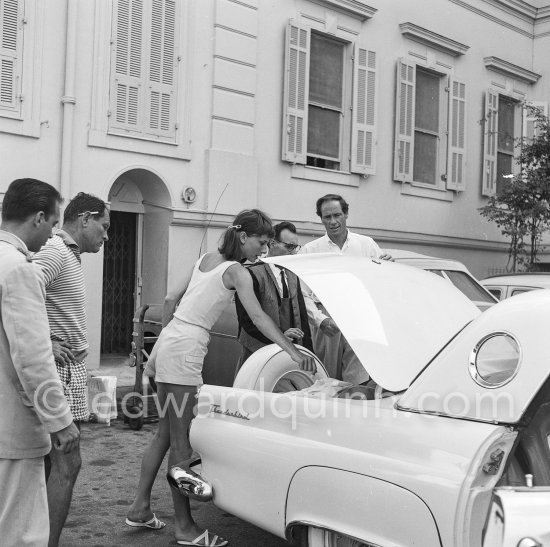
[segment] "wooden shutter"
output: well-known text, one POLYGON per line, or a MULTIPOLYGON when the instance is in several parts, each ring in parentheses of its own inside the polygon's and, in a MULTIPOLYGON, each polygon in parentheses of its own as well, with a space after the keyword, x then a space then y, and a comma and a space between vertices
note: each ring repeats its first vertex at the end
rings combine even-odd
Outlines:
POLYGON ((153 0, 150 29, 150 48, 147 94, 147 131, 159 135, 169 137, 175 136, 176 122, 175 112, 176 108, 176 66, 177 60, 176 49, 176 0, 153 0))
MULTIPOLYGON (((533 112, 529 108, 525 107, 523 109, 523 129, 522 133, 522 137, 529 140, 539 135, 540 130, 535 126, 536 118, 533 112)), ((548 102, 529 102, 528 106, 536 108, 540 110, 544 116, 548 116, 548 102)))
POLYGON ((399 59, 397 67, 396 112, 396 118, 394 160, 394 180, 406 182, 412 182, 413 178, 414 152, 415 103, 416 63, 403 59, 399 59))
POLYGON ((466 132, 465 128, 466 118, 466 87, 465 83, 455 79, 451 79, 449 83, 449 126, 447 170, 447 189, 458 191, 462 191, 465 189, 466 141, 466 132))
POLYGON ((117 0, 115 4, 114 23, 113 58, 111 96, 111 107, 110 128, 123 129, 133 131, 141 131, 143 126, 142 118, 143 106, 142 58, 143 44, 143 0, 117 0))
POLYGON ((15 110, 18 108, 18 75, 22 42, 19 27, 20 16, 19 11, 23 0, 2 0, 0 3, 0 109, 15 110))
POLYGON ((283 160, 295 163, 305 164, 307 155, 307 131, 309 84, 309 71, 310 29, 299 25, 292 20, 287 25, 286 40, 286 55, 285 62, 283 124, 282 135, 283 145, 282 156, 283 160))
POLYGON ((352 115, 351 172, 366 174, 375 174, 376 160, 376 125, 377 103, 377 83, 376 79, 377 59, 376 52, 367 50, 356 45, 354 56, 353 105, 352 115))
POLYGON ((498 115, 499 101, 498 92, 489 88, 486 92, 485 101, 484 126, 484 145, 482 183, 482 194, 485 196, 491 196, 495 194, 496 190, 497 164, 498 126, 498 115))

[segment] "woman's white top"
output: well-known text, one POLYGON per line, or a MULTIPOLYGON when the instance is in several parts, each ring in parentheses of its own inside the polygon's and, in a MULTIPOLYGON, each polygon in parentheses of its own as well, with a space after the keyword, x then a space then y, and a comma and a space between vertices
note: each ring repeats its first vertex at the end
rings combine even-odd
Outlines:
POLYGON ((195 264, 189 285, 176 310, 174 317, 182 321, 210 330, 221 314, 230 302, 236 289, 228 289, 223 282, 223 275, 228 268, 239 262, 233 261, 226 261, 207 272, 201 272, 200 267, 205 254, 195 264))

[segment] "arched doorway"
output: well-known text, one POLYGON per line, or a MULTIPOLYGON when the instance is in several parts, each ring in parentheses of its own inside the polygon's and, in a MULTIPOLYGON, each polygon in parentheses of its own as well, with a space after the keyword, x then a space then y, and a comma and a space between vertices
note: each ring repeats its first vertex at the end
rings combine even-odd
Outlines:
POLYGON ((101 348, 101 354, 127 354, 130 350, 132 335, 132 319, 136 308, 145 303, 161 303, 166 291, 168 249, 168 230, 172 217, 170 195, 163 181, 156 174, 144 169, 132 169, 119 176, 113 184, 109 193, 109 199, 111 206, 111 226, 109 232, 109 239, 104 248, 101 348))

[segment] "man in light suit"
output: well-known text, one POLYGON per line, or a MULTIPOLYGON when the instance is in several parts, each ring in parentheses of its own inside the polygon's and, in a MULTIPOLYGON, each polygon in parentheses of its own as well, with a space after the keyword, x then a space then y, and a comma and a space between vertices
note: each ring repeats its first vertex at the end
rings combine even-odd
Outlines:
MULTIPOLYGON (((267 313, 284 334, 294 342, 312 350, 312 345, 307 313, 298 276, 290 271, 272 264, 259 262, 248 267, 253 280, 254 291, 263 311, 267 313)), ((238 370, 250 355, 262 347, 273 342, 265 337, 253 323, 236 295, 235 299, 239 326, 239 334, 238 339, 243 348, 238 363, 238 370)), ((289 222, 282 222, 274 226, 274 237, 269 243, 269 257, 293 254, 299 250, 298 238, 295 226, 289 222)))
POLYGON ((61 197, 58 191, 48 184, 34 179, 20 179, 11 183, 4 197, 0 230, 0 403, 2 410, 0 414, 0 542, 3 547, 44 547, 48 544, 49 524, 44 465, 44 457, 51 449, 50 433, 57 450, 67 453, 78 446, 79 432, 75 425, 55 367, 45 303, 45 288, 40 270, 33 264, 29 251, 37 252, 52 234, 52 229, 58 222, 61 197))

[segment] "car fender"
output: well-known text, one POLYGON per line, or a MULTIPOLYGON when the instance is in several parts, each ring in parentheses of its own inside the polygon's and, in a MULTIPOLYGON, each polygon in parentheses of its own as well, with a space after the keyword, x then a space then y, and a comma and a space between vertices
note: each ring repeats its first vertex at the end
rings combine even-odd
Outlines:
POLYGON ((391 483, 368 476, 329 467, 309 466, 297 470, 290 484, 287 497, 285 522, 287 538, 292 537, 292 528, 301 525, 313 526, 333 531, 370 544, 395 547, 441 547, 441 542, 436 523, 428 506, 416 495, 410 491, 391 483))

